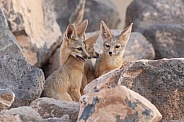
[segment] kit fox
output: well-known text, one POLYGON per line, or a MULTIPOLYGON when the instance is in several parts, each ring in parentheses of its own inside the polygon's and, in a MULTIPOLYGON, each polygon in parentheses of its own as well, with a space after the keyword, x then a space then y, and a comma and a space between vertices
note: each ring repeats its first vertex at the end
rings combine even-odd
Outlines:
MULTIPOLYGON (((87 59, 84 65, 83 74, 82 82, 81 87, 81 94, 83 94, 83 90, 88 83, 89 83, 96 78, 95 75, 94 71, 95 73, 94 67, 92 63, 92 60, 91 59, 87 59)), ((86 46, 86 50, 91 57, 92 58, 98 58, 99 56, 99 54, 95 51, 94 46, 100 34, 101 33, 98 33, 93 36, 89 38, 85 41, 86 46)))
POLYGON ((67 28, 63 38, 63 41, 61 46, 61 50, 64 50, 64 53, 63 51, 59 52, 64 54, 62 55, 66 55, 67 57, 62 56, 65 60, 65 61, 60 68, 51 74, 46 80, 43 93, 42 96, 54 98, 60 100, 73 101, 71 100, 78 101, 79 101, 81 95, 80 94, 80 88, 81 84, 83 67, 85 60, 86 59, 90 57, 88 53, 86 52, 85 48, 85 44, 83 43, 83 39, 78 36, 78 35, 82 35, 84 34, 80 32, 84 32, 81 29, 77 31, 76 30, 74 26, 75 25, 70 24, 67 28))
POLYGON ((109 28, 106 25, 102 20, 100 27, 101 33, 101 34, 103 41, 103 52, 100 56, 96 61, 95 66, 95 76, 98 77, 116 68, 120 68, 122 66, 123 62, 123 57, 125 48, 130 36, 133 23, 132 23, 118 35, 117 36, 113 35, 109 28))

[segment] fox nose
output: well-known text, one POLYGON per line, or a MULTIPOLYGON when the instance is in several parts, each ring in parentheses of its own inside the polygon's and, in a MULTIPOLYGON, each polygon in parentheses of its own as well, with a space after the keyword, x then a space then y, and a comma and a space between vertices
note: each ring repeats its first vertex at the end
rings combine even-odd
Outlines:
POLYGON ((112 55, 112 52, 110 50, 109 55, 112 55))
POLYGON ((91 59, 91 57, 88 57, 88 59, 91 59))

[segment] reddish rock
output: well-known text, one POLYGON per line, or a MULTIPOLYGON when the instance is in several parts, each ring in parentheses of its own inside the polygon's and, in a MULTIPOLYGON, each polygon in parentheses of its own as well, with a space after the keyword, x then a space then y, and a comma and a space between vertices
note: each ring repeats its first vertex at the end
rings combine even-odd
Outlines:
POLYGON ((18 42, 23 50, 24 55, 27 61, 32 65, 40 66, 45 63, 55 49, 61 42, 60 38, 61 36, 61 32, 59 26, 56 21, 56 16, 55 16, 52 4, 48 1, 44 0, 39 0, 35 1, 29 0, 20 0, 16 1, 12 0, 2 0, 0 3, 2 11, 5 13, 10 29, 14 35, 15 35, 18 42))
POLYGON ((142 122, 146 121, 153 122, 159 122, 160 119, 161 121, 162 116, 155 106, 149 101, 137 93, 129 89, 124 86, 121 86, 117 84, 118 79, 120 76, 120 70, 114 70, 109 73, 103 75, 86 86, 85 91, 86 94, 81 97, 80 102, 80 110, 78 118, 79 122, 87 121, 85 122, 102 121, 107 121, 111 122, 120 121, 126 121, 131 122, 138 121, 142 122))

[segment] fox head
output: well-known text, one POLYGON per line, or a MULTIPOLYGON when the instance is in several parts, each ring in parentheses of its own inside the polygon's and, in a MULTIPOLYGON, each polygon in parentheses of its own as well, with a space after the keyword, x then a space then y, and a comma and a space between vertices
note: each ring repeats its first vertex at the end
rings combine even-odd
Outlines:
POLYGON ((100 33, 97 34, 89 38, 84 41, 85 44, 85 48, 88 53, 91 57, 92 58, 98 58, 99 56, 99 54, 95 51, 94 46, 100 34, 100 33))
POLYGON ((81 25, 79 25, 76 29, 75 26, 72 24, 70 24, 68 25, 64 35, 63 44, 64 47, 66 52, 64 53, 67 53, 73 56, 79 60, 83 62, 86 60, 84 59, 90 58, 90 56, 87 52, 85 48, 84 39, 85 41, 85 31, 88 24, 88 21, 86 20, 84 20, 81 25))
POLYGON ((114 36, 110 30, 102 20, 100 27, 101 33, 101 34, 103 41, 103 53, 105 53, 110 56, 116 56, 124 53, 124 50, 128 41, 130 36, 133 23, 132 23, 118 35, 116 36, 114 36))

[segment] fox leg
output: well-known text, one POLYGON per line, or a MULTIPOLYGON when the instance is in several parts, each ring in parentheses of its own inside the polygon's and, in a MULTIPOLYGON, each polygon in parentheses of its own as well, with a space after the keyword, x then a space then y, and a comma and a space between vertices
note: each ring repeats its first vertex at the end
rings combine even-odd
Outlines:
POLYGON ((58 100, 72 101, 72 99, 70 95, 66 92, 64 93, 60 93, 57 95, 56 96, 58 100))
POLYGON ((87 79, 86 75, 83 75, 81 86, 80 91, 81 95, 83 95, 83 91, 85 87, 87 84, 87 79))
POLYGON ((77 89, 76 89, 69 92, 70 95, 73 100, 79 102, 81 96, 80 89, 81 88, 77 89))

